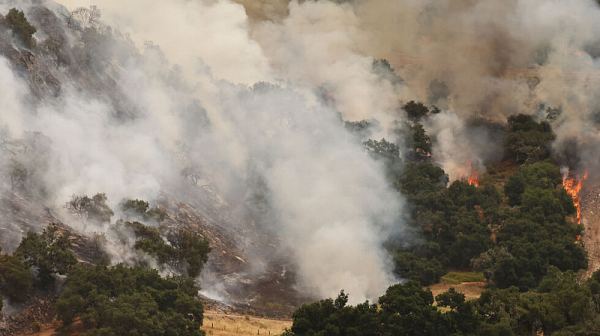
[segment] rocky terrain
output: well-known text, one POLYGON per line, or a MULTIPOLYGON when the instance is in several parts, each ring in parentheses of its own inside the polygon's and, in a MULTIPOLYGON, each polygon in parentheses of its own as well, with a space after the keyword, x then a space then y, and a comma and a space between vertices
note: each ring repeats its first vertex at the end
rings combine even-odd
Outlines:
POLYGON ((599 269, 600 269, 600 186, 589 183, 584 183, 580 195, 581 201, 582 223, 585 229, 585 233, 582 238, 585 247, 588 253, 589 264, 586 273, 586 278, 599 269))

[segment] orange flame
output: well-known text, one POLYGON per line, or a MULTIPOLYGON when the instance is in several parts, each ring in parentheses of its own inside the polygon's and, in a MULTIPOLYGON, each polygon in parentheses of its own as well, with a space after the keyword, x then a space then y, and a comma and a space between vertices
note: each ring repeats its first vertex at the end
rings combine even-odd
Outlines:
POLYGON ((480 177, 478 171, 473 171, 472 168, 472 161, 468 159, 466 168, 464 172, 461 176, 460 180, 468 183, 477 187, 479 186, 479 181, 480 177))
POLYGON ((581 223, 581 206, 579 198, 579 193, 582 187, 582 182, 586 180, 588 176, 588 172, 586 169, 584 176, 576 182, 573 177, 568 177, 568 173, 563 177, 563 181, 562 183, 564 188, 571 197, 572 197, 574 205, 576 206, 577 213, 576 217, 579 224, 581 223))

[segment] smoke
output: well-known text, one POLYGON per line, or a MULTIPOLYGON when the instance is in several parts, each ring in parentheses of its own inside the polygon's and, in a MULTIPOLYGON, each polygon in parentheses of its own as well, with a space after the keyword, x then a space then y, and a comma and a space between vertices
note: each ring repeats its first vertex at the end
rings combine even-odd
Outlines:
POLYGON ((448 110, 430 117, 424 122, 427 134, 433 134, 432 141, 433 145, 432 154, 433 160, 442 167, 449 176, 450 180, 454 180, 468 178, 470 174, 474 172, 485 173, 485 164, 502 159, 502 148, 503 136, 502 132, 495 131, 487 125, 478 125, 473 121, 469 122, 458 117, 454 111, 448 110), (482 144, 488 144, 485 148, 482 144))
MULTIPOLYGON (((503 123, 507 115, 518 113, 539 114, 540 106, 558 108, 563 112, 554 122, 557 138, 554 150, 561 152, 575 142, 582 155, 577 164, 598 166, 597 106, 600 11, 595 1, 509 0, 482 0, 244 1, 232 2, 227 0, 167 1, 61 0, 69 9, 98 4, 104 22, 126 35, 113 34, 105 49, 113 53, 111 60, 92 59, 79 77, 63 67, 51 71, 62 82, 60 96, 32 104, 26 84, 6 62, 0 63, 1 97, 7 104, 0 117, 13 139, 23 138, 29 131, 39 131, 53 141, 41 156, 47 167, 37 173, 52 204, 59 206, 72 194, 107 193, 114 209, 122 198, 140 198, 155 201, 162 191, 200 203, 210 200, 241 222, 255 224, 279 237, 282 255, 289 255, 299 274, 298 286, 304 293, 331 297, 343 288, 352 294, 352 300, 374 299, 395 281, 382 242, 401 226, 402 201, 384 178, 384 171, 343 128, 338 112, 344 120, 378 119, 382 135, 392 139, 393 121, 405 119, 400 105, 412 99, 438 105, 444 111, 423 121, 434 145, 432 159, 456 179, 469 160, 481 173, 486 163, 501 156, 501 140, 494 131, 473 121, 480 118, 503 123), (390 80, 373 69, 373 60, 386 58, 404 82, 390 80), (185 178, 194 179, 196 186, 186 184, 185 178)), ((77 55, 81 33, 69 31, 70 53, 77 55)), ((16 2, 3 1, 4 12, 16 2)), ((36 34, 41 41, 49 36, 42 31, 36 34)), ((270 258, 262 253, 253 251, 259 258, 270 258)), ((44 1, 58 12, 66 11, 44 1)), ((106 26, 97 29, 107 35, 106 26)), ((29 8, 29 1, 18 5, 29 8)))
MULTIPOLYGON (((241 221, 255 221, 258 226, 278 236, 279 251, 289 257, 298 275, 297 287, 302 293, 322 297, 335 295, 342 289, 352 292, 354 302, 376 298, 396 280, 392 274, 389 257, 382 245, 389 235, 400 227, 402 201, 386 180, 383 166, 373 160, 344 128, 337 111, 322 103, 318 86, 329 77, 333 90, 340 93, 340 108, 351 113, 367 115, 367 105, 351 106, 352 93, 373 84, 388 88, 391 97, 393 86, 371 73, 372 58, 344 53, 348 57, 339 64, 331 57, 330 64, 340 68, 297 85, 286 81, 279 86, 263 83, 249 87, 236 82, 252 83, 282 73, 264 65, 261 48, 244 31, 245 15, 242 6, 223 1, 209 4, 186 2, 167 4, 157 2, 156 12, 168 16, 190 32, 163 27, 155 40, 161 45, 148 44, 138 53, 127 38, 102 26, 95 27, 106 48, 85 54, 92 45, 85 40, 95 36, 67 30, 71 44, 64 47, 71 59, 70 68, 46 66, 51 61, 38 53, 39 71, 47 70, 60 81, 60 92, 57 97, 45 96, 34 104, 26 86, 31 84, 4 61, 0 67, 7 90, 2 93, 14 106, 1 110, 0 123, 10 128, 10 141, 18 142, 31 132, 40 132, 48 139, 46 148, 35 153, 45 166, 36 173, 41 177, 33 186, 60 217, 86 234, 92 234, 91 229, 68 217, 62 207, 71 195, 106 193, 112 208, 116 210, 121 199, 140 198, 155 202, 163 192, 182 198, 209 199, 200 185, 190 185, 181 174, 185 169, 196 174, 241 221), (353 68, 352 61, 359 65, 355 72, 336 79, 334 74, 353 68), (185 48, 176 42, 178 33, 185 37, 185 48), (179 61, 182 68, 170 66, 170 61, 179 61)), ((119 11, 139 15, 130 19, 111 17, 111 2, 107 2, 106 17, 125 28, 133 27, 132 36, 150 25, 152 14, 143 19, 131 2, 119 11)), ((93 229, 107 233, 109 251, 121 262, 137 258, 111 242, 118 240, 105 228, 93 229)), ((43 22, 32 22, 40 29, 39 44, 52 34, 43 22)), ((36 8, 24 2, 25 13, 32 13, 36 8)), ((306 56, 312 62, 323 55, 306 56)), ((382 111, 391 109, 391 104, 385 103, 382 111)), ((146 1, 137 8, 150 8, 146 1)), ((351 13, 342 11, 340 20, 351 13)), ((335 5, 328 5, 334 11, 339 11, 335 5)), ((153 23, 165 19, 154 17, 153 23)))
POLYGON ((237 83, 251 83, 271 80, 269 64, 258 44, 254 41, 248 38, 248 19, 242 6, 228 1, 192 1, 178 0, 172 1, 150 0, 136 0, 124 2, 115 0, 94 1, 90 0, 66 0, 60 2, 71 9, 98 5, 102 13, 102 20, 107 24, 131 35, 139 47, 147 41, 152 41, 161 47, 170 61, 183 67, 189 79, 195 80, 196 72, 202 69, 204 64, 211 68, 212 73, 216 79, 223 79, 237 83))
MULTIPOLYGON (((536 114, 542 106, 562 109, 563 115, 554 125, 557 135, 555 150, 560 153, 565 147, 562 143, 574 138, 581 148, 581 166, 596 167, 597 141, 594 136, 598 118, 597 106, 599 50, 600 12, 597 2, 592 0, 566 2, 546 0, 466 0, 420 1, 366 0, 362 1, 258 1, 250 5, 242 1, 251 17, 250 36, 259 43, 278 77, 293 81, 296 85, 325 86, 337 102, 336 107, 348 121, 375 118, 388 130, 387 122, 403 118, 395 112, 399 101, 417 100, 451 110, 458 120, 427 129, 431 137, 441 139, 451 134, 459 134, 456 125, 478 117, 503 123, 506 116, 519 113, 536 114), (404 87, 395 86, 374 76, 367 66, 370 57, 387 59, 404 81, 404 87), (287 11, 271 10, 276 2, 280 9, 283 3, 288 4, 287 11), (266 9, 257 14, 256 7, 266 9), (443 96, 440 100, 440 82, 443 96)), ((494 134, 482 134, 475 145, 464 147, 454 140, 437 146, 438 162, 452 174, 456 167, 464 167, 467 160, 484 164, 501 153, 494 134)))

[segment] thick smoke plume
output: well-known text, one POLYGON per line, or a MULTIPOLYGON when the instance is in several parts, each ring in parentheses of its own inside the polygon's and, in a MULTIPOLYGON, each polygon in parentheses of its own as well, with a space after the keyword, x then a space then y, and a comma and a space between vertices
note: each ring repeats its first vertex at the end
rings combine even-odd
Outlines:
MULTIPOLYGON (((335 106, 347 120, 376 118, 385 124, 403 117, 397 113, 398 101, 419 100, 451 111, 463 121, 454 121, 451 125, 482 117, 502 123, 507 115, 521 113, 543 115, 539 109, 560 108, 563 114, 555 126, 558 130, 557 151, 565 138, 574 138, 586 148, 590 141, 580 131, 584 125, 598 123, 595 109, 598 75, 600 12, 596 0, 579 0, 570 2, 545 0, 434 0, 422 1, 402 0, 312 1, 269 0, 257 1, 183 1, 157 2, 151 6, 133 1, 130 10, 123 10, 121 2, 107 0, 100 3, 107 21, 128 32, 138 44, 149 38, 164 47, 169 58, 193 72, 198 66, 197 59, 210 66, 215 77, 236 82, 279 79, 302 88, 323 87, 335 101, 335 106), (406 85, 401 86, 382 80, 371 71, 372 58, 388 60, 406 85), (161 18, 171 30, 152 24, 161 18), (245 49, 244 57, 234 57, 240 50, 245 49), (257 75, 248 75, 248 64, 257 75)), ((454 167, 464 166, 463 157, 452 162, 443 159, 439 162, 453 175, 459 175, 454 167)), ((487 159, 474 150, 468 160, 485 163, 487 159)), ((70 6, 91 4, 89 0, 63 0, 70 6)), ((457 142, 454 151, 465 151, 457 142)))
MULTIPOLYGON (((154 202, 164 193, 192 203, 210 198, 232 213, 236 221, 251 221, 278 237, 280 252, 288 255, 298 275, 298 288, 303 293, 321 297, 335 295, 341 288, 353 293, 353 300, 376 299, 395 279, 391 272, 389 257, 382 246, 388 235, 399 228, 402 201, 386 180, 382 164, 373 160, 345 128, 337 112, 322 101, 317 85, 311 82, 297 86, 280 81, 280 85, 253 82, 273 78, 259 45, 249 37, 242 22, 246 19, 242 6, 226 2, 207 4, 186 2, 167 4, 157 2, 163 16, 173 12, 172 23, 191 31, 179 42, 163 43, 157 33, 161 46, 146 42, 139 52, 132 41, 98 22, 89 24, 96 31, 111 38, 94 40, 103 47, 81 61, 76 57, 78 50, 96 47, 85 43, 89 31, 67 30, 67 19, 81 26, 87 24, 73 19, 65 8, 55 6, 56 14, 64 23, 68 41, 83 40, 83 46, 73 42, 66 46, 83 75, 60 65, 53 72, 62 85, 56 97, 43 96, 36 102, 27 89, 27 80, 22 78, 5 61, 0 68, 7 89, 3 94, 15 105, 2 111, 0 123, 7 126, 6 140, 16 143, 32 132, 46 136, 48 148, 37 154, 44 163, 35 186, 55 213, 68 220, 63 206, 71 195, 106 193, 112 208, 116 210, 121 199, 140 198, 154 202), (176 21, 191 13, 207 16, 216 26, 202 19, 204 27, 193 24, 199 18, 194 16, 188 21, 176 21), (113 83, 109 88, 90 85, 90 79, 106 80, 106 75, 113 83), (170 53, 194 56, 179 59, 170 53), (185 180, 193 174, 194 186, 185 180), (249 49, 234 50, 245 43, 249 49), (171 62, 181 62, 181 67, 171 66, 171 62), (241 21, 236 21, 232 14, 241 15, 241 21), (199 50, 187 48, 197 43, 199 50), (233 20, 230 25, 218 20, 233 20)), ((43 29, 44 24, 35 21, 36 5, 27 3, 20 6, 41 30, 36 36, 41 44, 52 35, 43 29)), ((361 55, 361 75, 376 82, 378 77, 370 72, 372 59, 361 55)), ((72 219, 69 224, 88 234, 92 233, 88 227, 72 219)), ((114 251, 118 262, 128 258, 122 251, 114 251)), ((132 24, 143 29, 143 23, 133 18, 132 24)), ((6 12, 14 3, 7 3, 1 8, 6 12)), ((134 14, 134 6, 124 11, 134 14)), ((156 17, 153 23, 167 19, 156 17)))

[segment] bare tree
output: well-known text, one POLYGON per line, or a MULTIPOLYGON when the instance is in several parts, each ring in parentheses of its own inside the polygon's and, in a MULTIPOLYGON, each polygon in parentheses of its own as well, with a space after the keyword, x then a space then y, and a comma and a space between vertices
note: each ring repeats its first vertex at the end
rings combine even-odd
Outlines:
POLYGON ((107 198, 105 193, 99 193, 90 198, 86 195, 79 196, 75 195, 72 195, 71 200, 65 204, 66 209, 77 217, 85 225, 91 220, 96 223, 109 223, 111 218, 114 214, 114 213, 107 204, 107 198))
POLYGON ((11 190, 20 189, 24 188, 28 177, 28 172, 25 166, 18 161, 13 159, 10 164, 9 169, 9 175, 11 183, 11 190))
POLYGON ((72 195, 71 200, 67 202, 65 206, 67 210, 76 216, 83 224, 87 224, 87 220, 89 216, 89 211, 91 207, 92 199, 85 195, 82 196, 72 195))
POLYGON ((191 166, 189 166, 181 170, 182 175, 188 180, 195 186, 198 186, 198 183, 202 177, 201 171, 197 167, 191 166))
POLYGON ((97 253, 102 251, 102 247, 107 243, 107 238, 105 233, 103 232, 93 232, 92 235, 92 242, 94 249, 97 253))
POLYGON ((12 145, 10 131, 6 125, 4 127, 0 127, 0 149, 13 155, 15 154, 15 151, 11 150, 8 145, 12 145))
POLYGON ((95 6, 90 6, 89 8, 83 7, 79 7, 72 11, 70 15, 66 19, 68 26, 73 29, 82 31, 86 29, 86 28, 97 27, 100 25, 101 11, 95 6))

